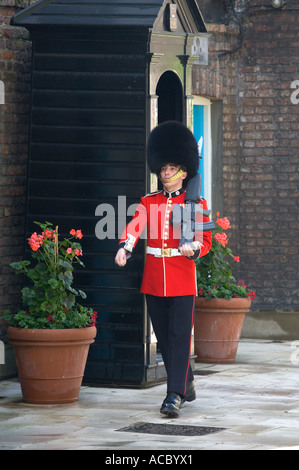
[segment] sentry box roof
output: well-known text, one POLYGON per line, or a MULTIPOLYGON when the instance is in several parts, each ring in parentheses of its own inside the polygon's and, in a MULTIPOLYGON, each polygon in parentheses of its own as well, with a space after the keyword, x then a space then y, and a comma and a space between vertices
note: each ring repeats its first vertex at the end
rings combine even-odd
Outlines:
POLYGON ((12 24, 16 26, 24 26, 29 29, 38 26, 82 26, 91 27, 95 26, 112 27, 142 27, 158 29, 181 30, 192 33, 201 32, 206 32, 205 24, 198 6, 198 0, 141 0, 54 0, 41 0, 30 7, 23 10, 12 18, 12 24), (173 10, 177 12, 177 22, 175 18, 173 23, 166 18, 171 18, 173 10))

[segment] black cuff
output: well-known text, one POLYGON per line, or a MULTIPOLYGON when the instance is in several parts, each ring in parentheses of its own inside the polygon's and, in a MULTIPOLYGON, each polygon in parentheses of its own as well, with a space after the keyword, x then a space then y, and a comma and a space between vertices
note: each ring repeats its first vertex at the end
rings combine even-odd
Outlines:
POLYGON ((128 253, 129 253, 133 254, 135 247, 132 247, 132 251, 127 250, 125 247, 126 243, 127 242, 121 242, 120 244, 119 242, 118 249, 125 248, 128 253))
MULTIPOLYGON (((125 246, 126 242, 121 242, 120 244, 119 242, 118 249, 126 247, 125 246)), ((132 252, 134 251, 135 247, 133 247, 132 252)), ((130 251, 128 250, 127 250, 128 252, 130 251)))
POLYGON ((194 251, 194 255, 191 257, 186 257, 191 260, 195 260, 199 257, 201 250, 200 248, 194 251))

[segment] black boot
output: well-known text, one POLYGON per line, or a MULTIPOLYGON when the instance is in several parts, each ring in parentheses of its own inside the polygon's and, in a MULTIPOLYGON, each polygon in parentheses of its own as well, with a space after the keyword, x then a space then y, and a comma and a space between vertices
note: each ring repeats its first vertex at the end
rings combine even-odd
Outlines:
POLYGON ((163 414, 167 415, 167 417, 172 418, 177 418, 179 415, 179 413, 181 405, 181 398, 179 394, 173 392, 169 392, 163 402, 160 411, 163 414))
POLYGON ((188 382, 186 391, 186 395, 181 399, 181 405, 187 401, 188 402, 194 401, 196 398, 196 392, 194 386, 194 381, 190 382, 188 382))

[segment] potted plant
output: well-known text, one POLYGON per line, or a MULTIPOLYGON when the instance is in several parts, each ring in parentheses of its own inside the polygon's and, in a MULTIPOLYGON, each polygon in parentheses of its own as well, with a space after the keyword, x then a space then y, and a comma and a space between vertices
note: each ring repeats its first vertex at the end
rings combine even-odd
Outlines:
POLYGON ((239 257, 233 255, 232 250, 227 246, 228 240, 226 232, 231 226, 227 217, 219 218, 219 213, 216 213, 215 228, 212 232, 212 246, 208 254, 196 261, 198 293, 195 305, 194 336, 194 345, 197 362, 234 363, 236 356, 240 337, 245 315, 256 295, 254 291, 248 289, 243 280, 238 282, 233 275, 231 261, 239 263, 239 257))
POLYGON ((77 297, 86 298, 85 292, 73 287, 73 278, 74 264, 84 265, 81 260, 82 248, 79 241, 83 237, 81 230, 72 229, 70 233, 71 237, 59 241, 58 226, 54 231, 52 223, 47 222, 43 223, 35 222, 41 229, 41 234, 33 233, 28 241, 32 252, 32 257, 35 261, 34 265, 28 260, 11 263, 11 267, 15 269, 17 273, 24 274, 31 282, 22 289, 22 300, 23 308, 17 314, 6 311, 4 317, 10 323, 7 332, 9 340, 14 347, 20 382, 24 401, 31 403, 70 403, 78 399, 89 348, 96 335, 96 321, 97 313, 92 309, 77 303, 77 297))

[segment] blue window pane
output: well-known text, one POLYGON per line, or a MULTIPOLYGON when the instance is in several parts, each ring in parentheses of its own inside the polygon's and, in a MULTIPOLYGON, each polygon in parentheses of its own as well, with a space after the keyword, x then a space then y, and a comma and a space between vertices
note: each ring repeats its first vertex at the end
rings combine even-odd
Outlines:
MULTIPOLYGON (((199 145, 200 156, 204 158, 205 145, 204 126, 204 105, 194 105, 193 113, 194 123, 194 135, 199 145)), ((204 168, 203 159, 200 159, 199 166, 199 173, 201 174, 202 182, 201 194, 204 196, 205 192, 204 183, 204 168)))

